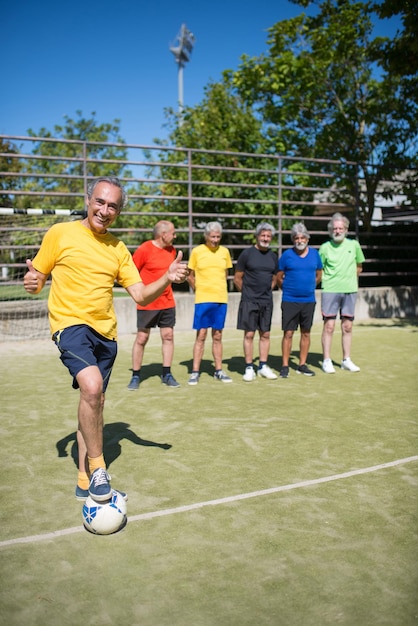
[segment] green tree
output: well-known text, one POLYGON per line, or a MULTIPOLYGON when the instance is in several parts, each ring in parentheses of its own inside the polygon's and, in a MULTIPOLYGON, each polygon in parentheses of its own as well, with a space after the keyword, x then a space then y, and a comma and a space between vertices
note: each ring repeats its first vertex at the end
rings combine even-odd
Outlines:
POLYGON ((38 131, 28 130, 28 135, 36 139, 33 144, 30 157, 22 160, 22 169, 25 174, 25 190, 30 193, 22 198, 21 203, 25 207, 31 206, 34 196, 39 201, 39 194, 42 194, 42 208, 64 208, 72 210, 82 210, 84 206, 85 185, 88 178, 100 175, 130 176, 125 164, 127 157, 127 150, 119 133, 120 120, 115 120, 111 123, 98 124, 93 113, 90 118, 83 117, 82 112, 77 110, 75 119, 64 115, 64 124, 54 126, 53 131, 42 128, 38 131))
MULTIPOLYGON (((28 130, 28 136, 33 138, 32 148, 29 154, 20 152, 19 158, 14 160, 14 171, 20 174, 14 178, 14 190, 20 192, 15 197, 13 205, 17 209, 40 208, 47 210, 64 209, 77 212, 83 211, 85 207, 85 189, 87 181, 94 176, 112 175, 129 180, 131 174, 126 165, 128 153, 125 143, 119 134, 119 120, 115 120, 111 123, 98 124, 93 113, 90 118, 85 118, 78 110, 75 119, 64 115, 64 124, 54 126, 52 131, 42 128, 38 131, 28 130)), ((10 234, 10 243, 19 246, 38 247, 44 233, 54 222, 68 220, 68 216, 43 215, 36 218, 36 228, 17 228, 10 234)), ((14 252, 14 261, 23 263, 28 255, 24 248, 14 252)), ((123 229, 125 219, 123 215, 119 219, 119 226, 123 229)), ((134 226, 127 217, 127 225, 130 229, 134 226)), ((22 222, 15 219, 16 227, 22 222)), ((12 147, 7 151, 12 154, 12 147)))
POLYGON ((400 3, 399 0, 381 0, 372 4, 372 8, 382 20, 396 16, 401 17, 402 29, 398 32, 393 40, 382 39, 378 52, 377 57, 382 65, 388 72, 411 76, 418 73, 418 9, 417 0, 404 0, 400 3))
POLYGON ((171 110, 166 111, 170 132, 169 139, 171 143, 182 148, 181 152, 160 156, 164 163, 160 173, 165 180, 172 180, 163 186, 164 195, 172 198, 168 201, 171 209, 186 213, 188 206, 188 177, 191 176, 193 200, 193 226, 199 228, 210 219, 219 219, 227 231, 224 236, 224 242, 233 245, 236 239, 242 241, 242 235, 235 236, 233 231, 245 228, 252 228, 260 215, 277 215, 277 161, 266 153, 267 144, 261 130, 261 123, 238 94, 232 92, 231 85, 226 81, 222 83, 211 83, 206 86, 203 101, 194 108, 185 108, 181 118, 171 110), (276 188, 260 190, 260 185, 274 183, 276 188))
MULTIPOLYGON (((263 123, 263 130, 272 150, 284 150, 285 154, 342 161, 341 167, 323 165, 321 172, 330 172, 331 166, 334 175, 328 179, 333 199, 354 206, 359 203, 360 215, 366 228, 370 228, 377 190, 381 189, 383 181, 390 181, 402 171, 412 167, 416 161, 416 144, 418 133, 417 85, 415 77, 402 77, 376 65, 377 51, 381 49, 383 42, 372 38, 371 10, 368 3, 345 0, 319 0, 316 4, 305 0, 294 0, 302 6, 316 5, 317 9, 313 15, 302 14, 292 19, 280 22, 270 27, 268 39, 269 53, 253 58, 244 56, 238 70, 225 72, 225 80, 231 81, 236 91, 244 101, 252 106, 263 123), (346 162, 357 162, 364 184, 357 188, 357 170, 346 162)), ((385 193, 390 193, 388 185, 385 193)))

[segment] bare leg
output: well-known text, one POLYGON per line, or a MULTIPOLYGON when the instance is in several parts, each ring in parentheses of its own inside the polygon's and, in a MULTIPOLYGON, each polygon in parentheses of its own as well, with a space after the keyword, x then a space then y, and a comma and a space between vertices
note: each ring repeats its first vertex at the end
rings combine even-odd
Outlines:
POLYGON ((270 331, 259 332, 259 357, 260 361, 267 362, 269 354, 270 346, 270 331))
POLYGON ((132 348, 132 370, 138 370, 141 368, 143 360, 144 350, 149 338, 151 329, 147 329, 139 329, 136 336, 135 341, 132 348))
POLYGON ((77 379, 80 389, 80 397, 78 411, 78 417, 79 429, 83 438, 87 455, 92 458, 97 457, 103 454, 103 413, 105 397, 103 391, 103 380, 98 366, 90 366, 85 368, 77 375, 77 379))
POLYGON ((201 329, 196 333, 196 337, 193 350, 193 371, 199 371, 200 369, 201 362, 204 352, 206 338, 208 329, 201 329))
POLYGON ((222 330, 216 329, 212 329, 212 352, 215 366, 215 370, 219 370, 222 369, 222 354, 223 350, 222 341, 222 330))
POLYGON ((299 364, 302 365, 306 364, 308 356, 310 345, 310 330, 301 329, 300 346, 300 351, 299 364))
POLYGON ((174 353, 174 333, 172 327, 165 327, 160 329, 160 334, 162 342, 162 363, 163 367, 171 367, 174 353))
POLYGON ((77 433, 78 455, 78 471, 84 473, 89 474, 89 470, 87 456, 87 448, 84 439, 80 430, 78 430, 77 433))
POLYGON ((243 347, 245 362, 247 364, 253 363, 253 351, 254 331, 244 331, 243 347))
POLYGON ((351 351, 352 335, 352 331, 353 323, 351 319, 343 318, 341 322, 342 336, 342 347, 343 359, 349 358, 351 351))
POLYGON ((330 359, 332 342, 333 335, 335 327, 335 319, 328 319, 324 321, 323 330, 321 340, 322 341, 323 357, 325 359, 330 359))
POLYGON ((289 362, 292 346, 292 340, 294 331, 290 330, 284 331, 282 342, 282 367, 289 367, 289 362))

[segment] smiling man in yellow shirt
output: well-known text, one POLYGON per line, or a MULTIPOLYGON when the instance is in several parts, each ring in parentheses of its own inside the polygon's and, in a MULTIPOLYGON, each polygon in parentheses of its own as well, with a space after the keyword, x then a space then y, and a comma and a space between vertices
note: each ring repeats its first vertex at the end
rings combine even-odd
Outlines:
POLYGON ((87 216, 79 222, 60 223, 51 227, 44 237, 40 249, 33 260, 27 260, 28 271, 23 279, 27 293, 38 294, 51 274, 52 280, 48 303, 51 334, 60 352, 60 358, 73 378, 73 387, 80 390, 77 437, 79 458, 79 471, 76 492, 77 499, 86 499, 88 495, 100 502, 110 499, 112 491, 103 453, 103 414, 105 394, 117 352, 117 323, 113 305, 113 288, 115 281, 125 288, 136 303, 146 305, 159 295, 173 282, 183 282, 189 272, 180 252, 165 274, 153 283, 144 286, 130 253, 124 243, 108 232, 126 202, 125 191, 116 177, 100 177, 89 184, 86 200, 87 216))

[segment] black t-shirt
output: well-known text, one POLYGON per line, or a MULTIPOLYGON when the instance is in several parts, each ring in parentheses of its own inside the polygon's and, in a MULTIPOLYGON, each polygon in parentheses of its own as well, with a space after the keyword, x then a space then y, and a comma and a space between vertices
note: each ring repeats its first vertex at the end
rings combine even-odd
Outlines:
POLYGON ((271 286, 273 276, 278 272, 278 259, 277 254, 270 249, 263 251, 253 246, 241 252, 236 265, 236 271, 244 272, 242 288, 242 300, 251 301, 272 301, 272 296, 271 286))

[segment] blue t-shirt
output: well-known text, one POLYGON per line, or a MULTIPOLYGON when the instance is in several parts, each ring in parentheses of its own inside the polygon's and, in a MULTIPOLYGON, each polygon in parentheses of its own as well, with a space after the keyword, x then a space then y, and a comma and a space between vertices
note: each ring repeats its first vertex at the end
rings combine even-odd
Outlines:
POLYGON ((284 278, 282 288, 282 301, 291 302, 315 302, 316 276, 316 271, 321 270, 323 266, 318 251, 314 248, 308 248, 308 254, 303 257, 297 254, 293 248, 285 251, 280 257, 278 266, 279 270, 284 272, 284 278))

